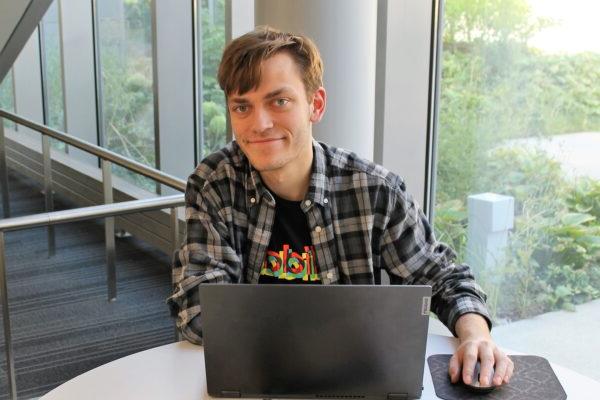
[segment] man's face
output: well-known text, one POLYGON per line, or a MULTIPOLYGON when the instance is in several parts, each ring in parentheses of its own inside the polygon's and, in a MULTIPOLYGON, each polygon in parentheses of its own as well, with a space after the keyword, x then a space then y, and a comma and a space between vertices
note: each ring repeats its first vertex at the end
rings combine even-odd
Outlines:
POLYGON ((322 87, 307 98, 307 94, 297 66, 289 54, 281 52, 265 60, 261 65, 261 81, 257 88, 241 95, 235 92, 228 95, 228 106, 233 130, 236 140, 254 168, 261 172, 303 173, 308 160, 308 169, 312 158, 312 123, 319 121, 324 110, 325 95, 322 87))

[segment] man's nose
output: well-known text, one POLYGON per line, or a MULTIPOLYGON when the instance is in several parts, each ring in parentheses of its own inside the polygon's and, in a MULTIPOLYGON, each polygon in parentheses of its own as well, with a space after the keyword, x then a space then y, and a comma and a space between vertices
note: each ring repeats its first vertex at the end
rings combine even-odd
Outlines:
POLYGON ((267 110, 262 107, 257 107, 253 116, 253 131, 260 134, 269 129, 273 127, 273 120, 270 114, 267 110))

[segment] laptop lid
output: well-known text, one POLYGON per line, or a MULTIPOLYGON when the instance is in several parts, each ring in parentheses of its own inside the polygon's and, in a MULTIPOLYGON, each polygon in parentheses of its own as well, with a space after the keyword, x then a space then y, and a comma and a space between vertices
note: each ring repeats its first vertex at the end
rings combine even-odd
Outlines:
POLYGON ((431 290, 430 286, 375 286, 337 285, 327 286, 289 285, 211 284, 200 286, 205 364, 208 394, 217 397, 294 398, 341 398, 392 399, 419 398, 422 390, 431 290))

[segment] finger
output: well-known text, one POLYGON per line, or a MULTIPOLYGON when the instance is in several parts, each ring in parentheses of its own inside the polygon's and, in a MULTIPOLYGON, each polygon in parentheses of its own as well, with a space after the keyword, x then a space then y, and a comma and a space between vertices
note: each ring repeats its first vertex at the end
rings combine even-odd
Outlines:
POLYGON ((509 359, 502 351, 498 350, 495 353, 496 366, 495 371, 493 378, 493 384, 497 386, 502 384, 506 375, 508 371, 509 364, 513 362, 509 359))
POLYGON ((463 352, 459 353, 458 354, 458 349, 456 354, 455 352, 450 359, 449 364, 449 370, 448 370, 451 382, 456 384, 459 379, 460 371, 460 355, 463 352))
POLYGON ((462 379, 465 384, 472 384, 472 378, 474 370, 478 355, 478 350, 476 346, 470 345, 465 348, 462 363, 462 379))
POLYGON ((480 371, 480 375, 479 380, 480 386, 487 387, 492 384, 492 376, 495 358, 494 357, 494 353, 489 345, 484 344, 479 347, 480 371))
POLYGON ((510 379, 512 376, 514 372, 514 365, 513 361, 509 359, 507 360, 509 360, 506 374, 505 375, 503 380, 505 384, 509 383, 510 379))

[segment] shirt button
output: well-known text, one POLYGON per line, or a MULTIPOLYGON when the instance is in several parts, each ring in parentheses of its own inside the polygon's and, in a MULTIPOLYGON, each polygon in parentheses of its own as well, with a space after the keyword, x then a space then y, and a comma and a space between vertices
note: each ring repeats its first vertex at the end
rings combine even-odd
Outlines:
POLYGON ((323 201, 326 205, 328 203, 328 199, 326 198, 324 198, 323 201))
POLYGON ((306 206, 310 206, 311 205, 311 201, 310 200, 306 200, 305 203, 306 206))
POLYGON ((320 233, 322 229, 320 226, 316 226, 315 231, 316 233, 320 233))
POLYGON ((250 200, 250 201, 253 205, 256 201, 255 197, 251 197, 250 200))
POLYGON ((327 273, 327 277, 328 279, 332 279, 333 277, 333 271, 332 273, 331 271, 327 273))

